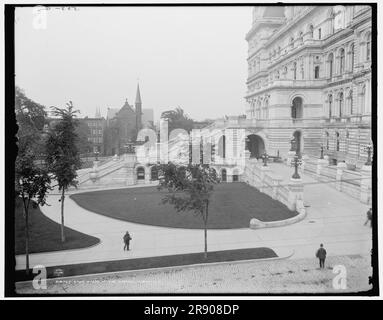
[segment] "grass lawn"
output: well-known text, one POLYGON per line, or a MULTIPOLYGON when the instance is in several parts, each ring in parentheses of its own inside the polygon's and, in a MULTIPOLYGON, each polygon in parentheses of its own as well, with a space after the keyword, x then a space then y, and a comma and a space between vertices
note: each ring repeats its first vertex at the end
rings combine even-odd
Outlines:
MULTIPOLYGON (((109 261, 75 264, 70 265, 47 267, 47 278, 55 278, 55 270, 62 269, 62 276, 66 277, 98 273, 113 272, 154 268, 160 268, 174 266, 183 266, 195 264, 220 262, 272 258, 278 257, 276 253, 270 248, 260 247, 262 248, 251 248, 232 250, 228 250, 208 252, 208 256, 206 260, 204 258, 204 253, 194 253, 142 258, 129 259, 109 261)), ((16 281, 23 281, 31 279, 36 275, 31 274, 28 278, 24 270, 18 270, 16 273, 16 281)))
MULTIPOLYGON (((29 213, 29 252, 34 253, 54 251, 70 249, 85 248, 96 244, 100 241, 98 238, 84 234, 69 228, 65 228, 66 242, 61 244, 61 237, 60 224, 58 224, 47 217, 41 212, 39 208, 34 209, 31 205, 29 213)), ((15 206, 15 254, 25 254, 25 222, 23 206, 21 199, 16 199, 15 206)))
MULTIPOLYGON (((142 224, 169 227, 197 229, 204 227, 201 217, 195 217, 194 212, 178 212, 170 205, 162 205, 161 200, 167 191, 158 191, 156 187, 140 187, 89 192, 71 195, 71 197, 77 204, 86 209, 109 217, 142 224)), ((298 212, 292 212, 284 205, 244 183, 223 183, 216 186, 209 209, 208 229, 248 228, 251 219, 256 218, 262 221, 273 221, 286 219, 295 216, 298 212)))

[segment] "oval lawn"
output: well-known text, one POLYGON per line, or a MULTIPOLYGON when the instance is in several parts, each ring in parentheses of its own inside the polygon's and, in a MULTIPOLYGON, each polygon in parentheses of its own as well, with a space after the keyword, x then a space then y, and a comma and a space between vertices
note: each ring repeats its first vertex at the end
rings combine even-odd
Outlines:
MULTIPOLYGON (((160 191, 154 186, 148 187, 128 188, 98 191, 75 194, 71 197, 78 205, 90 211, 110 217, 130 222, 156 226, 195 229, 203 228, 203 219, 192 212, 178 212, 170 205, 161 203, 162 198, 166 195, 166 191, 160 191)), ((248 228, 250 220, 254 218, 264 221, 274 221, 287 219, 297 215, 297 212, 292 212, 284 205, 244 183, 222 183, 215 186, 215 190, 212 196, 209 208, 208 229, 223 229, 248 228)))

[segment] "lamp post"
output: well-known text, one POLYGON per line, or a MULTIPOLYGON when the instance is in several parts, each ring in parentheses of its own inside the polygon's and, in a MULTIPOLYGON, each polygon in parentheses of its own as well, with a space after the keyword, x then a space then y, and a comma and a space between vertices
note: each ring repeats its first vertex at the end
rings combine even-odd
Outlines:
POLYGON ((371 143, 368 144, 368 145, 364 147, 364 151, 367 152, 367 160, 365 164, 365 165, 370 166, 372 165, 371 156, 371 152, 372 154, 373 147, 371 143))
POLYGON ((295 171, 292 177, 294 179, 300 179, 300 176, 298 172, 298 167, 300 163, 299 157, 297 153, 294 157, 293 163, 295 168, 295 171))
POLYGON ((95 161, 98 161, 98 156, 99 152, 97 149, 94 153, 95 155, 95 161))
POLYGON ((323 145, 319 148, 321 148, 320 157, 320 159, 324 159, 324 149, 323 145))
POLYGON ((262 155, 263 165, 265 167, 267 167, 268 156, 266 152, 262 155))
POLYGON ((294 137, 292 137, 294 138, 290 140, 291 145, 290 150, 291 151, 297 151, 296 148, 296 141, 294 137))

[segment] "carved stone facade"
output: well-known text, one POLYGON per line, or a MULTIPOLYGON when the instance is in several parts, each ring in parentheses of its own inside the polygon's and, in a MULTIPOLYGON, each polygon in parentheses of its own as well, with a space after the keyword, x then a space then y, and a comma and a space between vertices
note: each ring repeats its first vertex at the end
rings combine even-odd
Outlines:
POLYGON ((360 167, 366 160, 367 156, 364 146, 370 142, 371 136, 371 61, 372 57, 371 24, 371 6, 281 6, 279 7, 258 7, 254 9, 252 27, 246 36, 249 48, 248 53, 247 105, 246 116, 250 123, 262 132, 269 154, 276 154, 279 150, 280 156, 285 156, 290 149, 290 141, 294 135, 299 139, 300 152, 319 157, 321 145, 325 146, 325 152, 333 162, 344 161, 349 165, 360 167))

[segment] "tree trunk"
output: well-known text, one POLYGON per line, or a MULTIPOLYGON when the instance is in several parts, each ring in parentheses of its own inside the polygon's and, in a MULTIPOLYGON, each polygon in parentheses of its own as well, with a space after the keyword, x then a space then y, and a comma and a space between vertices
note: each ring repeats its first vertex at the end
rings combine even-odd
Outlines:
POLYGON ((24 200, 23 198, 24 209, 25 217, 25 246, 26 264, 26 274, 29 275, 29 215, 28 211, 29 203, 28 206, 27 206, 24 200))
POLYGON ((65 241, 64 224, 64 204, 65 194, 65 190, 63 187, 62 191, 61 200, 61 240, 63 244, 65 241))
POLYGON ((207 230, 208 214, 208 202, 206 202, 206 209, 204 223, 204 258, 207 259, 207 230))
POLYGON ((205 222, 204 231, 204 258, 207 259, 207 226, 205 222))

